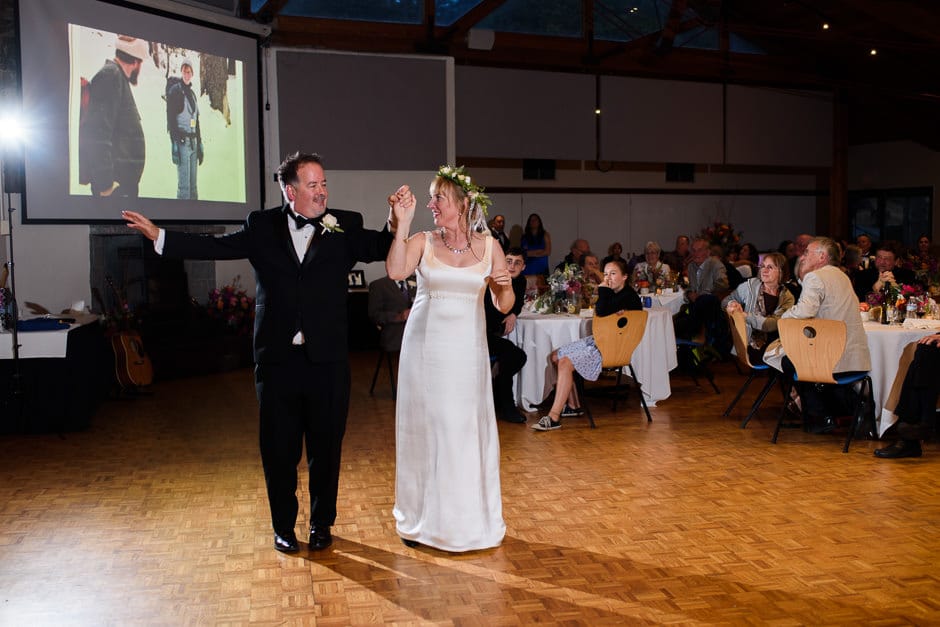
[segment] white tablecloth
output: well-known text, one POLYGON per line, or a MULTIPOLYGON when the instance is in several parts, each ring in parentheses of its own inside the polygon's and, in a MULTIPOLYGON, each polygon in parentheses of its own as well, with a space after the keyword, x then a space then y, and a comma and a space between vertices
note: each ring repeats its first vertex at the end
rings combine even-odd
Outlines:
MULTIPOLYGON (((652 307, 661 307, 669 310, 671 315, 677 314, 681 308, 684 302, 684 294, 681 290, 672 294, 646 294, 651 297, 652 307)), ((644 298, 643 294, 640 299, 644 298)))
MULTIPOLYGON (((97 315, 91 314, 74 314, 76 321, 66 329, 51 331, 40 331, 18 332, 17 337, 20 345, 19 354, 20 358, 66 358, 68 332, 84 324, 88 324, 97 321, 97 315)), ((0 359, 13 359, 13 336, 12 332, 1 331, 0 336, 0 359)))
MULTIPOLYGON (((541 402, 549 392, 555 380, 555 371, 549 357, 554 349, 590 334, 591 319, 573 315, 559 314, 535 314, 523 313, 517 320, 515 330, 507 337, 525 351, 528 358, 526 364, 516 378, 515 395, 517 403, 526 410, 533 404, 541 402)), ((677 366, 675 338, 671 312, 663 308, 654 307, 647 310, 649 314, 646 331, 632 358, 633 366, 643 389, 645 399, 648 405, 655 406, 657 401, 668 398, 671 393, 669 371, 677 366)))
MULTIPOLYGON (((17 335, 20 346, 19 355, 22 358, 64 358, 66 354, 68 331, 78 325, 72 325, 67 329, 52 331, 45 331, 19 332, 17 335)), ((3 331, 0 335, 0 359, 13 359, 13 333, 3 331)))
POLYGON ((905 347, 925 336, 937 332, 930 329, 915 329, 894 325, 883 325, 877 322, 864 322, 871 357, 872 367, 870 373, 872 381, 875 407, 880 408, 879 435, 883 434, 897 419, 892 411, 884 408, 885 401, 898 373, 898 364, 905 347))

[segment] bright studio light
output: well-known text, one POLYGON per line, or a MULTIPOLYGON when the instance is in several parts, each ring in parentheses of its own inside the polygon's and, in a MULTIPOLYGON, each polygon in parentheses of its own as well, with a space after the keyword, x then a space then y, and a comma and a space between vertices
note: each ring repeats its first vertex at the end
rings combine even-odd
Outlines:
POLYGON ((4 145, 15 145, 25 140, 25 129, 20 118, 17 116, 7 114, 0 116, 0 142, 4 145))

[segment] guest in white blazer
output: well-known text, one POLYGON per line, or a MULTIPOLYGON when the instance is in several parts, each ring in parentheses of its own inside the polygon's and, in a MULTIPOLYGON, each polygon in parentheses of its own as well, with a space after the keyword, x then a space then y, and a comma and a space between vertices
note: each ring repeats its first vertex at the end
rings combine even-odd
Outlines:
MULTIPOLYGON (((866 336, 859 313, 858 302, 850 280, 838 266, 840 259, 839 245, 833 240, 825 237, 817 237, 810 242, 800 257, 798 266, 801 275, 802 291, 797 303, 783 314, 781 318, 805 319, 810 318, 841 320, 846 324, 846 348, 841 358, 834 369, 834 373, 868 371, 871 367, 871 360, 866 336)), ((829 394, 819 394, 811 384, 797 385, 805 412, 817 421, 810 429, 816 432, 826 432, 834 427, 833 415, 838 411, 835 400, 829 394)), ((786 358, 781 346, 768 348, 764 356, 764 362, 791 375, 794 371, 793 364, 786 358)))

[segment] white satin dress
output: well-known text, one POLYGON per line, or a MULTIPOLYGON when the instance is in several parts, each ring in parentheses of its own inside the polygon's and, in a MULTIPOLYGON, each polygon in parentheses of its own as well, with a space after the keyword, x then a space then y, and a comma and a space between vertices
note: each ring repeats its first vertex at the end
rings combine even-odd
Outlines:
POLYGON ((465 268, 452 267, 435 258, 430 233, 425 233, 425 249, 417 270, 417 293, 405 328, 400 357, 396 414, 396 500, 393 512, 400 537, 445 551, 460 552, 499 546, 505 534, 501 500, 498 434, 492 397, 489 359, 486 340, 483 299, 487 291, 486 277, 491 273, 493 238, 487 237, 482 261, 465 268))

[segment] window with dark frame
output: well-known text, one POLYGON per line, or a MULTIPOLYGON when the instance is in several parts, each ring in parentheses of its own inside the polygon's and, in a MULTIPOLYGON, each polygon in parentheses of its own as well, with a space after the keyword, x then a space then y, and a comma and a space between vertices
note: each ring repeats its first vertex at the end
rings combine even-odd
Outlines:
POLYGON ((915 247, 919 237, 924 234, 930 235, 932 231, 932 187, 855 191, 849 193, 849 217, 852 240, 863 234, 869 235, 873 241, 896 240, 909 247, 915 247))

